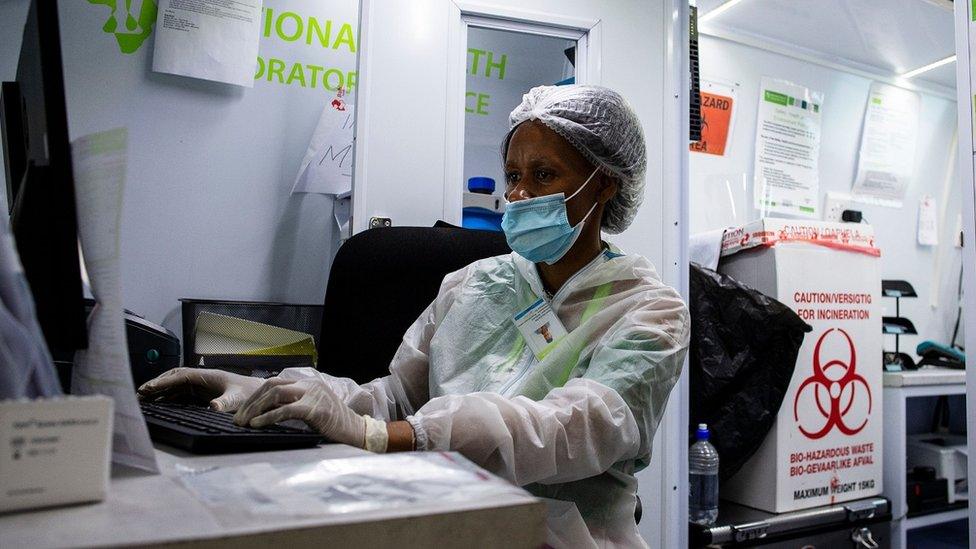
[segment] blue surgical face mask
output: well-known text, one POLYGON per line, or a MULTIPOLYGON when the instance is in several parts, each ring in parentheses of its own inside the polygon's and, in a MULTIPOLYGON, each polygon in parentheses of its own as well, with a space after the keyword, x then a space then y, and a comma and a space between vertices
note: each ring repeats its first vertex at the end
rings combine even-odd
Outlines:
POLYGON ((576 226, 571 226, 568 219, 566 203, 577 195, 590 181, 599 170, 595 169, 580 188, 567 199, 563 193, 541 196, 508 203, 502 219, 502 227, 508 243, 512 250, 533 263, 544 262, 551 265, 560 260, 573 245, 581 233, 585 222, 596 208, 596 203, 576 226))

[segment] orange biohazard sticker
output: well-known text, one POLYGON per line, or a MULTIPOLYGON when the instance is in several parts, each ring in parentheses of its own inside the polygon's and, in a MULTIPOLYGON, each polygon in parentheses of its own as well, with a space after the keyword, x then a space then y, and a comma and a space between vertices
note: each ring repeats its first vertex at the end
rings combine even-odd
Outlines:
POLYGON ((701 91, 701 105, 702 125, 701 140, 690 144, 689 151, 723 156, 727 145, 734 101, 732 97, 701 91))

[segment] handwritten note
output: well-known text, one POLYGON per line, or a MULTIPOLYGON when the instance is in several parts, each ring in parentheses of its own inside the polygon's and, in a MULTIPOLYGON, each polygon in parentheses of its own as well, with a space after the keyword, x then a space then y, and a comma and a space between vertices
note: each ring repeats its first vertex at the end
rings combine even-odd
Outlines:
POLYGON ((354 158, 353 151, 353 142, 355 115, 353 106, 338 98, 333 100, 324 108, 303 159, 291 193, 316 193, 338 195, 351 191, 351 175, 354 158))

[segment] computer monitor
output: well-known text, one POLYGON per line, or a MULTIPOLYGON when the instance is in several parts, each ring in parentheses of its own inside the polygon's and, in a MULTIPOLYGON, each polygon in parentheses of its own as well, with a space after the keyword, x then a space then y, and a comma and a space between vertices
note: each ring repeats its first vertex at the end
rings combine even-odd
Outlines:
POLYGON ((78 248, 77 221, 62 66, 57 2, 46 0, 32 0, 28 12, 15 82, 4 82, 0 91, 0 127, 4 152, 7 198, 15 241, 36 306, 37 315, 49 349, 55 356, 87 347, 87 333, 78 248))

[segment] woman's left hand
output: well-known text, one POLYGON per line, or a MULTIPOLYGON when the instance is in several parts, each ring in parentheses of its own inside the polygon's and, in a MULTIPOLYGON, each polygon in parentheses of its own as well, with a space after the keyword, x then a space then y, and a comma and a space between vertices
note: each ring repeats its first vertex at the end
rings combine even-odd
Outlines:
POLYGON ((234 421, 240 426, 262 427, 291 419, 301 420, 314 429, 331 440, 361 448, 365 446, 365 419, 348 407, 322 379, 306 379, 298 381, 291 381, 271 378, 253 393, 235 414, 234 421))

